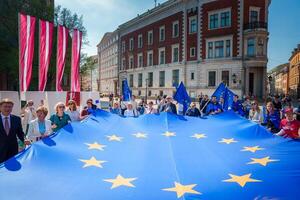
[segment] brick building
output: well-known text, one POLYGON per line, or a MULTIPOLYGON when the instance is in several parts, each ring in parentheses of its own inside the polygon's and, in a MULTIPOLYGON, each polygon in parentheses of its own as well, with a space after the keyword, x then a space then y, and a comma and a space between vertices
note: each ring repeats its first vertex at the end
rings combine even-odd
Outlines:
POLYGON ((298 44, 297 48, 295 48, 289 60, 289 94, 294 97, 299 98, 300 98, 300 81, 299 83, 300 75, 300 44, 298 44))
POLYGON ((176 87, 182 80, 192 98, 202 93, 211 95, 221 81, 225 82, 236 94, 253 94, 260 97, 264 97, 267 87, 266 83, 268 28, 267 30, 269 0, 231 0, 169 0, 125 23, 119 26, 118 30, 119 40, 118 62, 119 70, 119 82, 126 78, 135 95, 140 96, 172 95, 176 87))
POLYGON ((107 32, 103 37, 100 42, 97 46, 98 50, 99 68, 99 76, 100 84, 99 88, 101 93, 107 94, 111 94, 117 95, 118 93, 118 43, 119 35, 118 37, 118 32, 117 30, 113 32, 107 32))

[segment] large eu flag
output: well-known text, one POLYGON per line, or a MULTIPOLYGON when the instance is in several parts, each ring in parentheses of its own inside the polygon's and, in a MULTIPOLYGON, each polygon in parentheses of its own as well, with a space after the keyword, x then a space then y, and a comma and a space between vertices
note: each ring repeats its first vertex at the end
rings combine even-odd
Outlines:
POLYGON ((179 116, 167 113, 163 113, 159 115, 145 115, 138 118, 124 118, 102 111, 97 112, 84 121, 69 124, 51 137, 35 143, 20 154, 0 166, 0 200, 41 200, 51 200, 55 199, 72 200, 80 200, 84 199, 93 200, 188 200, 204 199, 213 200, 227 199, 258 200, 269 199, 298 200, 300 195, 300 142, 275 136, 259 125, 246 120, 232 112, 226 112, 219 115, 210 116, 205 119, 179 116))

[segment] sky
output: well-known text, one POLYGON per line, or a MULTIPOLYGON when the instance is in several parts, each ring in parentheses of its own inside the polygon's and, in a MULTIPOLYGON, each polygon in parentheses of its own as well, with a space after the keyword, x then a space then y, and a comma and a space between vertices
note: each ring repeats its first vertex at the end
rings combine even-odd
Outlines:
MULTIPOLYGON (((121 24, 154 7, 154 0, 55 0, 55 4, 70 9, 71 11, 83 16, 83 23, 87 30, 87 38, 90 45, 83 48, 83 52, 88 54, 89 56, 98 54, 96 46, 100 41, 105 32, 113 31, 121 24)), ((300 42, 300 0, 272 0, 269 10, 269 31, 270 33, 268 47, 268 56, 269 60, 268 65, 268 70, 278 65, 288 62, 292 51, 300 42)), ((158 4, 164 2, 164 0, 157 0, 158 4)))

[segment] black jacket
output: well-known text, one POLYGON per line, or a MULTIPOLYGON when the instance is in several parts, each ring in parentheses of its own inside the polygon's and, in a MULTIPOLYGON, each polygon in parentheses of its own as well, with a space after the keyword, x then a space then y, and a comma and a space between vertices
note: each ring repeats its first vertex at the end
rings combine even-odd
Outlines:
POLYGON ((8 135, 6 133, 4 127, 4 123, 3 125, 1 114, 0 116, 0 163, 1 163, 14 156, 19 153, 18 152, 18 145, 17 136, 23 143, 24 141, 24 133, 22 129, 21 120, 21 118, 17 116, 13 115, 10 116, 10 131, 8 135))

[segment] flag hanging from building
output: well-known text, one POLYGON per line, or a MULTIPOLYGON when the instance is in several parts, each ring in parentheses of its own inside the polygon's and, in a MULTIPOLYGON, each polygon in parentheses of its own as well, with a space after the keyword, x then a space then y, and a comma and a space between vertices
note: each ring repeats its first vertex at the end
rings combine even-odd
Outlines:
POLYGON ((79 72, 80 58, 80 54, 82 38, 82 32, 76 29, 73 30, 72 43, 72 52, 71 71, 71 92, 80 92, 80 87, 79 72))
POLYGON ((174 95, 174 99, 179 103, 183 105, 183 113, 185 114, 187 110, 188 109, 191 102, 191 100, 189 96, 183 83, 184 82, 181 82, 177 89, 175 94, 174 95))
POLYGON ((132 92, 129 87, 128 84, 127 79, 124 79, 122 82, 122 89, 123 101, 131 101, 132 96, 132 92))
POLYGON ((25 92, 27 91, 30 85, 32 74, 32 68, 34 49, 34 40, 35 26, 36 18, 28 15, 22 14, 20 12, 19 17, 19 69, 20 87, 20 91, 25 92))
POLYGON ((54 29, 53 23, 47 21, 39 20, 39 28, 40 26, 39 33, 39 91, 44 91, 47 83, 47 79, 48 69, 50 62, 52 51, 53 30, 53 27, 54 29))
POLYGON ((65 65, 66 59, 66 55, 68 40, 68 35, 69 31, 66 27, 59 25, 58 24, 57 31, 57 55, 56 74, 56 91, 63 91, 62 86, 62 82, 65 65))
POLYGON ((52 136, 35 143, 23 152, 0 166, 0 199, 37 200, 59 199, 70 200, 94 199, 113 200, 154 200, 161 199, 165 200, 226 199, 286 199, 290 200, 297 199, 300 195, 299 185, 300 181, 300 142, 275 136, 261 126, 242 118, 233 112, 227 112, 202 119, 198 118, 179 116, 167 113, 140 116, 139 118, 123 118, 104 111, 97 111, 86 120, 69 124, 52 136))

